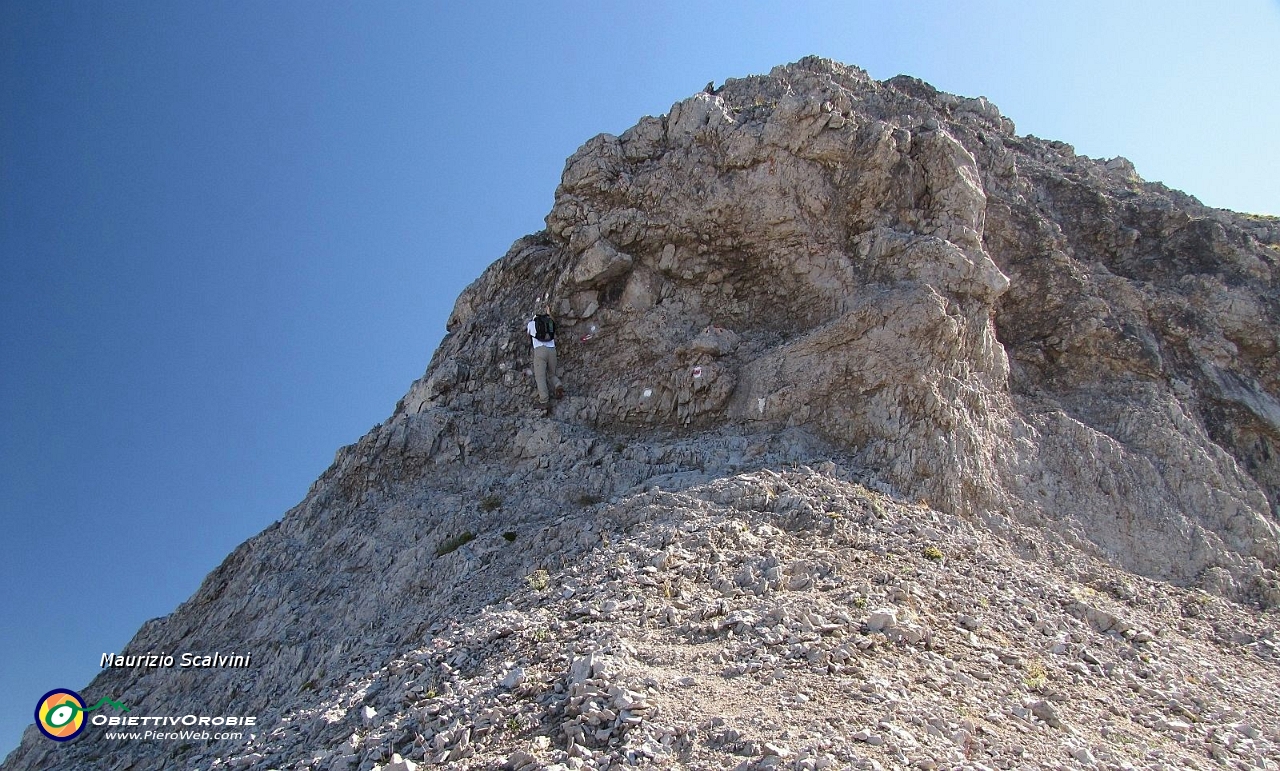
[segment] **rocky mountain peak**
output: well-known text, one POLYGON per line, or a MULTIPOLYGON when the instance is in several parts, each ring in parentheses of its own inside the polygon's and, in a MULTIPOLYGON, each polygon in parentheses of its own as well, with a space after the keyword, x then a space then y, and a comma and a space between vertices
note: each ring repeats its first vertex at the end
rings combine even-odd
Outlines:
POLYGON ((1266 758, 1280 743, 1273 693, 1278 670, 1274 614, 1280 595, 1280 222, 1214 209, 1139 176, 1129 161, 1082 158, 1067 144, 1021 135, 990 101, 947 95, 912 77, 876 81, 859 69, 815 57, 703 90, 621 134, 592 137, 568 160, 544 231, 521 238, 457 299, 442 346, 389 418, 347 449, 283 520, 237 549, 174 614, 145 624, 126 651, 252 651, 254 670, 107 669, 89 688, 128 703, 258 714, 263 730, 247 738, 181 746, 83 738, 57 747, 32 731, 4 768, 415 768, 422 764, 527 769, 658 767, 930 768, 986 757, 991 763, 1123 767, 1129 743, 1173 736, 1163 762, 1266 758), (526 323, 544 301, 553 305, 565 395, 547 416, 536 410, 526 323))
POLYGON ((855 68, 813 57, 679 101, 663 118, 646 117, 620 136, 597 135, 568 160, 545 232, 522 240, 460 296, 429 374, 412 389, 394 419, 410 423, 459 408, 495 416, 519 414, 530 402, 522 321, 542 296, 551 298, 565 331, 560 348, 570 396, 554 416, 564 423, 607 432, 672 431, 682 435, 729 427, 748 434, 798 427, 837 446, 905 495, 949 512, 1054 524, 1145 574, 1188 584, 1221 567, 1244 589, 1276 590, 1264 571, 1275 569, 1280 481, 1277 347, 1276 226, 1200 206, 1184 195, 1141 181, 1125 159, 1102 162, 1075 155, 1068 145, 1015 135, 1013 124, 985 99, 955 98, 907 76, 880 83, 855 68))

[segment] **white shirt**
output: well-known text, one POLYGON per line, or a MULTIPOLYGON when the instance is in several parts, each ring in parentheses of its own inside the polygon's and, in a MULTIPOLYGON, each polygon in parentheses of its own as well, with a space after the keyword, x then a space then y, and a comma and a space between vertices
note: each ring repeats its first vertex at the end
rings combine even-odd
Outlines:
POLYGON ((527 327, 528 333, 532 340, 532 344, 534 348, 541 347, 555 348, 555 343, 554 339, 549 341, 541 341, 536 338, 536 326, 535 322, 532 318, 528 323, 527 327))

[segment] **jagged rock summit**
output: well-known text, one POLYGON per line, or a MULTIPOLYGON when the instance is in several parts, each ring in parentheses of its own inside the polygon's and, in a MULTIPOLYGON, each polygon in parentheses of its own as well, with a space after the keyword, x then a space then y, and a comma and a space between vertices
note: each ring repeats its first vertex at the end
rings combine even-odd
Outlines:
POLYGON ((463 767, 853 767, 1210 765, 1267 761, 1277 737, 1275 612, 1280 585, 1280 221, 1206 208, 1189 196, 1140 179, 1129 161, 1085 159, 1064 144, 1020 135, 988 100, 950 96, 908 76, 878 83, 856 67, 810 58, 696 94, 621 134, 595 136, 568 160, 545 231, 521 239, 457 299, 443 344, 390 418, 339 456, 295 510, 236 550, 174 614, 145 624, 127 651, 251 651, 254 671, 108 670, 86 690, 162 710, 210 709, 260 715, 261 732, 205 745, 82 738, 57 746, 31 731, 4 768, 411 768, 432 762, 463 767), (535 412, 525 322, 545 296, 557 312, 566 396, 547 417, 535 412), (1159 756, 1130 752, 1131 742, 1159 745, 1159 756))
POLYGON ((1015 135, 1013 124, 984 99, 955 98, 905 76, 879 84, 857 69, 812 59, 678 102, 664 118, 646 118, 619 137, 598 135, 569 159, 544 233, 520 242, 461 296, 427 378, 413 388, 393 421, 411 427, 460 409, 509 416, 528 403, 526 351, 518 321, 542 294, 555 298, 570 335, 563 351, 572 397, 556 418, 597 429, 696 431, 730 426, 750 434, 797 426, 844 449, 904 494, 948 512, 1053 524, 1146 575, 1192 584, 1208 572, 1244 591, 1275 592, 1264 570, 1277 567, 1276 505, 1280 501, 1277 230, 1197 203, 1159 185, 1142 183, 1124 158, 1102 163, 1073 155, 1069 146, 1015 135))

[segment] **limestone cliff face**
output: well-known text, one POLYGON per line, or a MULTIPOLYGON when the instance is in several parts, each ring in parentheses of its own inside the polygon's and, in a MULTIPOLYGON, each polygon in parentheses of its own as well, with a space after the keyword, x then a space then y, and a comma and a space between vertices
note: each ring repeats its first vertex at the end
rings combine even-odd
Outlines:
MULTIPOLYGON (((1075 155, 1070 146, 1023 135, 989 101, 950 96, 908 77, 878 83, 856 68, 811 58, 692 96, 620 135, 594 137, 568 160, 545 231, 522 238, 458 298, 441 348, 388 420, 348 448, 283 520, 237 549, 185 605, 141 628, 129 652, 234 651, 254 654, 254 671, 108 671, 89 689, 129 702, 280 717, 313 692, 331 692, 514 590, 534 570, 563 568, 599 545, 604 521, 625 530, 637 521, 611 505, 645 489, 680 490, 748 471, 837 460, 871 488, 1023 544, 1092 555, 1149 578, 1205 589, 1230 600, 1280 606, 1280 223, 1204 207, 1187 195, 1141 180, 1124 158, 1103 162, 1075 155), (525 321, 547 296, 562 323, 558 345, 567 394, 548 418, 535 413, 525 321)), ((62 747, 30 734, 4 768, 160 768, 169 762, 210 768, 233 751, 78 742, 62 747)), ((308 739, 335 748, 351 727, 338 719, 306 727, 308 739)))
POLYGON ((1022 136, 987 100, 957 98, 905 76, 880 84, 854 68, 812 58, 681 101, 664 118, 645 118, 621 136, 598 135, 569 159, 544 233, 520 242, 459 298, 443 347, 391 423, 411 425, 457 409, 510 416, 530 401, 520 319, 543 294, 553 297, 568 333, 561 352, 572 396, 555 417, 601 431, 668 429, 688 433, 731 424, 751 433, 799 426, 846 449, 902 492, 950 512, 1054 524, 1143 574, 1188 583, 1203 579, 1275 591, 1261 570, 1276 568, 1280 461, 1280 301, 1276 223, 1205 208, 1181 193, 1142 181, 1124 158, 1103 162, 1076 156, 1068 145, 1022 136))

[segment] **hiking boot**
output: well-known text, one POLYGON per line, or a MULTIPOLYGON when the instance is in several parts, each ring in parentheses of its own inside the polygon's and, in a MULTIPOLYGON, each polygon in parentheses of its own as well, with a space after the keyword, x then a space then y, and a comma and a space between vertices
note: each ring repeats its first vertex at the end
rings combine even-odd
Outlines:
POLYGON ((561 386, 557 386, 555 389, 555 399, 562 399, 564 396, 564 388, 561 386))

